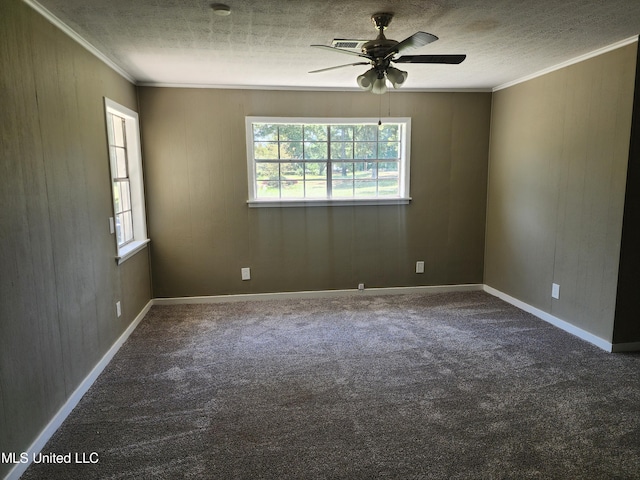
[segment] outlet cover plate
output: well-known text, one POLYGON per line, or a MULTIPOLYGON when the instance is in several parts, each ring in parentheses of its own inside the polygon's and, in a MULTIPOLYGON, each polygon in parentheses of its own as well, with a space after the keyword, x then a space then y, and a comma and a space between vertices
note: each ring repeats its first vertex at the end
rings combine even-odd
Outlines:
POLYGON ((243 281, 252 279, 251 278, 250 269, 249 267, 245 267, 241 269, 241 277, 243 281))
POLYGON ((551 294, 553 299, 559 299, 560 289, 560 285, 555 283, 552 283, 552 292, 551 294))

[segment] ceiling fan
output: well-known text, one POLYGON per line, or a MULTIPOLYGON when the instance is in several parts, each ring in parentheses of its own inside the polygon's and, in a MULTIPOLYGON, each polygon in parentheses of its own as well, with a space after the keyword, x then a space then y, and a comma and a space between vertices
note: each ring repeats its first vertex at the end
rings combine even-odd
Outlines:
POLYGON ((387 90, 386 80, 390 81, 394 88, 398 88, 403 85, 407 78, 408 73, 393 67, 391 63, 455 64, 459 64, 465 59, 467 55, 403 55, 396 58, 396 54, 401 54, 410 49, 420 47, 438 40, 437 36, 424 32, 418 32, 399 42, 385 37, 384 31, 392 20, 394 14, 386 12, 373 14, 371 19, 379 33, 376 39, 364 42, 356 40, 335 40, 334 44, 338 46, 312 45, 314 47, 359 57, 367 60, 354 63, 315 70, 308 73, 317 73, 350 66, 365 65, 372 65, 368 71, 357 77, 357 82, 360 88, 376 94, 384 94, 387 90), (350 50, 337 47, 339 46, 360 46, 361 53, 354 49, 350 50))

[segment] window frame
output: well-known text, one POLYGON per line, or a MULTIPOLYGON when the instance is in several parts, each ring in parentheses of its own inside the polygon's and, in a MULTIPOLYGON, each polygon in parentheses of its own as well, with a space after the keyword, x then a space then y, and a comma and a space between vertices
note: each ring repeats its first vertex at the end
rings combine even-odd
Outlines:
POLYGON ((139 121, 138 113, 108 98, 104 97, 106 139, 110 169, 110 187, 112 199, 112 209, 113 216, 109 219, 110 231, 114 236, 116 251, 116 262, 120 264, 147 246, 150 240, 147 235, 145 203, 139 121), (116 231, 116 216, 117 210, 114 183, 121 182, 122 178, 117 176, 117 160, 112 154, 112 146, 110 141, 111 115, 123 118, 125 129, 124 133, 126 154, 126 165, 130 196, 130 207, 132 219, 133 238, 119 246, 116 231))
MULTIPOLYGON (((343 117, 339 118, 313 117, 290 117, 246 116, 245 121, 247 160, 248 198, 247 203, 249 207, 289 207, 312 206, 343 206, 366 205, 405 205, 410 203, 410 163, 411 117, 343 117), (316 198, 258 198, 256 190, 257 186, 256 161, 254 157, 254 142, 253 125, 262 123, 284 125, 379 125, 380 123, 401 124, 403 130, 400 145, 400 157, 398 161, 398 196, 366 197, 341 197, 337 196, 316 198)), ((322 161, 327 163, 327 167, 336 162, 340 162, 340 158, 333 161, 329 158, 322 161)), ((380 163, 384 159, 375 158, 376 162, 380 163)))

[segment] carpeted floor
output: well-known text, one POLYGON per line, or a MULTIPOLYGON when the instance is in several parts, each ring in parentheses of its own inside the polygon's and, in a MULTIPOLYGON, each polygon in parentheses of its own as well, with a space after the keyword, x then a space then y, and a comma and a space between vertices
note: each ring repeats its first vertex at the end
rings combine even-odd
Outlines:
POLYGON ((609 354, 485 293, 485 292, 360 296, 311 300, 285 300, 198 305, 154 306, 84 398, 42 452, 82 454, 98 463, 33 464, 23 479, 201 479, 640 479, 640 354, 609 354))

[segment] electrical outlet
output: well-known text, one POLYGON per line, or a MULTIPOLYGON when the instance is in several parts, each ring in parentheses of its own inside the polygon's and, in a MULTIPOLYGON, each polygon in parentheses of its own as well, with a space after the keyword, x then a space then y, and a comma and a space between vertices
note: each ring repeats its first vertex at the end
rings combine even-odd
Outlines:
POLYGON ((425 271, 425 262, 423 261, 417 261, 416 264, 416 273, 424 273, 425 271))
POLYGON ((560 289, 560 285, 555 283, 552 283, 552 292, 551 294, 553 299, 559 299, 560 289))
POLYGON ((120 317, 122 313, 121 308, 121 303, 122 302, 118 301, 116 303, 116 313, 117 317, 120 317))
POLYGON ((245 268, 241 268, 241 277, 243 281, 248 280, 252 279, 251 278, 250 268, 248 267, 243 267, 245 268))
POLYGON ((363 283, 359 283, 358 286, 358 290, 364 290, 365 288, 365 284, 363 283))

